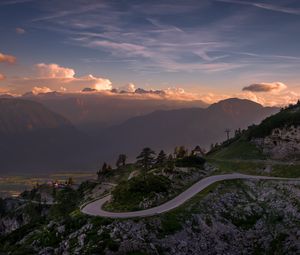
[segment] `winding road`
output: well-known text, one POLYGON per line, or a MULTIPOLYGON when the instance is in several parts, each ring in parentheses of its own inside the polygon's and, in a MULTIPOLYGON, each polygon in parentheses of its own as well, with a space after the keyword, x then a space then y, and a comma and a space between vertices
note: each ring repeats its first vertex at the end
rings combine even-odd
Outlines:
POLYGON ((287 178, 264 176, 258 176, 241 174, 237 173, 229 174, 210 176, 202 179, 180 194, 176 197, 161 205, 148 209, 139 211, 125 212, 111 212, 103 210, 102 207, 105 203, 111 199, 111 194, 104 197, 94 201, 82 207, 81 210, 82 213, 94 216, 98 216, 110 218, 128 218, 141 217, 152 216, 160 214, 171 210, 181 205, 198 193, 203 190, 207 187, 216 182, 225 180, 244 179, 272 180, 295 181, 300 181, 300 178, 287 178))

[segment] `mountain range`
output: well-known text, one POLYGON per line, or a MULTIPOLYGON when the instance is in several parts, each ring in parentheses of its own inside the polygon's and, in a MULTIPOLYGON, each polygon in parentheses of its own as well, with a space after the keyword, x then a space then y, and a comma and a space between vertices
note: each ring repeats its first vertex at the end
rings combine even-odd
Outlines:
POLYGON ((100 136, 102 140, 101 144, 105 144, 109 151, 115 153, 128 152, 130 157, 136 155, 143 147, 148 146, 156 150, 163 149, 169 152, 173 150, 175 146, 184 145, 191 148, 197 145, 208 149, 212 143, 221 142, 226 139, 225 129, 230 129, 233 136, 234 131, 239 128, 244 129, 253 124, 257 124, 267 117, 277 112, 279 108, 270 107, 266 107, 251 101, 234 98, 221 101, 212 105, 205 109, 197 108, 182 109, 165 111, 158 111, 142 116, 133 118, 119 125, 105 130, 100 136))
POLYGON ((128 94, 106 93, 67 93, 51 92, 36 95, 29 93, 23 95, 23 99, 39 102, 51 110, 58 113, 68 119, 79 129, 90 134, 97 133, 101 129, 120 124, 125 121, 131 118, 145 115, 157 110, 167 110, 197 107, 204 108, 209 105, 200 100, 193 100, 191 101, 175 99, 170 100, 165 98, 160 95, 143 93, 128 94))
MULTIPOLYGON (((173 151, 174 147, 180 145, 191 147, 198 145, 207 149, 213 143, 220 142, 226 139, 225 129, 233 130, 240 128, 245 128, 251 124, 258 123, 271 114, 275 113, 280 109, 272 107, 264 107, 249 100, 229 99, 213 104, 206 108, 195 107, 171 110, 155 110, 148 114, 143 109, 142 116, 117 118, 118 114, 114 115, 113 119, 108 117, 110 123, 109 127, 94 128, 90 133, 88 129, 82 130, 79 124, 75 125, 63 115, 44 105, 50 104, 54 107, 53 99, 41 100, 42 103, 30 100, 11 98, 0 98, 0 136, 1 140, 0 151, 1 158, 0 165, 0 172, 9 170, 22 172, 27 171, 50 171, 95 169, 105 160, 113 164, 119 153, 126 153, 129 159, 134 159, 143 147, 149 146, 155 150, 163 149, 167 152, 173 151), (119 124, 113 125, 114 120, 119 124)), ((71 97, 68 111, 73 113, 74 118, 80 119, 83 111, 77 109, 82 104, 71 97)), ((97 123, 107 122, 105 116, 109 116, 109 112, 105 114, 104 105, 100 110, 101 118, 97 119, 97 123)), ((65 107, 68 100, 64 97, 61 102, 65 107)), ((56 97, 55 102, 60 101, 56 97)), ((122 109, 121 104, 117 107, 122 109)))
POLYGON ((86 169, 92 161, 91 157, 88 159, 82 158, 83 154, 87 156, 92 155, 93 149, 91 149, 91 153, 86 153, 87 149, 93 146, 92 140, 86 135, 76 129, 70 121, 60 115, 49 110, 41 104, 33 101, 11 98, 13 99, 2 98, 0 101, 0 151, 1 158, 0 163, 0 172, 5 172, 16 171, 20 172, 46 170, 58 170, 78 168, 86 169))

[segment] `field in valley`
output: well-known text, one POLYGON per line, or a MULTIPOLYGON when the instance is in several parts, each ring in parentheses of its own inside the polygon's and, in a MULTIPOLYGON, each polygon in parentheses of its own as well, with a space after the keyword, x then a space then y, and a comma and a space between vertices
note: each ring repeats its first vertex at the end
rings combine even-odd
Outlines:
POLYGON ((52 174, 51 173, 43 174, 22 174, 2 175, 0 178, 0 197, 5 198, 3 197, 18 196, 22 192, 26 190, 31 190, 36 184, 40 184, 47 183, 52 181, 65 182, 71 177, 76 184, 80 184, 82 181, 96 178, 95 172, 73 172, 64 172, 58 173, 56 172, 52 174))

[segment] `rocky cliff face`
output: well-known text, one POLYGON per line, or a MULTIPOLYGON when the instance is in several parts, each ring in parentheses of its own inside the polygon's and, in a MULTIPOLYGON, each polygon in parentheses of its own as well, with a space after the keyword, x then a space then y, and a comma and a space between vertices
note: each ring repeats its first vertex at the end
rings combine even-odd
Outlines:
POLYGON ((300 126, 289 126, 291 127, 277 128, 272 130, 272 133, 264 138, 258 138, 253 140, 254 143, 263 150, 263 153, 269 156, 273 159, 289 159, 300 160, 300 126))
POLYGON ((199 194, 183 206, 175 210, 159 216, 137 219, 114 220, 87 216, 80 214, 73 214, 67 219, 51 220, 28 231, 21 235, 16 231, 6 237, 5 242, 0 239, 0 252, 15 254, 38 254, 42 255, 59 254, 100 254, 113 255, 136 254, 163 254, 170 255, 199 254, 298 254, 300 250, 300 191, 299 182, 267 181, 236 181, 221 182, 205 192, 199 194), (18 253, 20 250, 24 251, 26 247, 31 249, 26 253, 18 253))

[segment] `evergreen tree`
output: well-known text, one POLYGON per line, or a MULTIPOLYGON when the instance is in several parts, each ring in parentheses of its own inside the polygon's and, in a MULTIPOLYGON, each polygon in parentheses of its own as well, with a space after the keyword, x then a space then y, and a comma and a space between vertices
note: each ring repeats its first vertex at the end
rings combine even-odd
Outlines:
POLYGON ((72 177, 69 177, 67 183, 67 185, 73 185, 74 183, 74 181, 72 177))
POLYGON ((97 179, 100 180, 101 180, 103 175, 108 172, 109 169, 107 164, 105 161, 102 166, 102 168, 97 171, 97 179))
POLYGON ((102 173, 101 169, 97 171, 97 180, 100 181, 102 177, 102 173))
POLYGON ((106 162, 104 162, 102 168, 102 173, 103 173, 107 172, 108 167, 106 162))
POLYGON ((146 171, 150 169, 153 166, 154 162, 154 158, 155 152, 151 149, 149 147, 145 147, 147 148, 144 148, 140 154, 140 155, 137 156, 137 160, 136 163, 146 171))
POLYGON ((120 154, 116 163, 117 168, 119 168, 121 166, 125 166, 126 164, 127 156, 124 154, 120 154))
POLYGON ((159 167, 161 167, 165 166, 167 159, 165 152, 162 150, 161 150, 158 155, 156 159, 155 165, 159 167))
POLYGON ((182 158, 188 155, 188 150, 183 146, 179 146, 181 147, 176 147, 175 150, 175 157, 178 158, 182 158))

